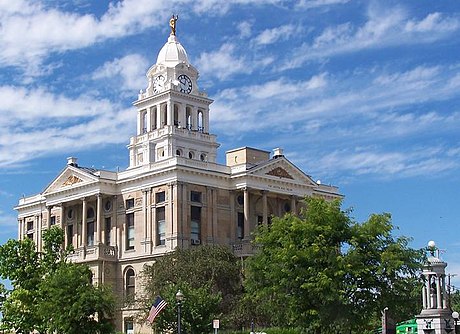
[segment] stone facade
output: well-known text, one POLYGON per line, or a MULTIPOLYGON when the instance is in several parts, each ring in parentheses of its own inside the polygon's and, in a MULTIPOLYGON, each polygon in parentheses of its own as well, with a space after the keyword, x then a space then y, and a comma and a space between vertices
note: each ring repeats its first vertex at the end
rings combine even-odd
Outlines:
MULTIPOLYGON (((74 251, 70 256, 71 261, 87 263, 93 272, 93 282, 111 284, 120 298, 141 293, 140 274, 144 266, 177 247, 184 248, 195 247, 201 244, 226 244, 239 256, 250 256, 254 251, 250 242, 252 233, 258 224, 268 224, 272 215, 279 216, 287 212, 299 212, 304 196, 321 196, 328 199, 341 198, 337 188, 315 182, 286 158, 280 149, 275 149, 271 158, 268 151, 245 147, 226 152, 226 165, 216 162, 218 144, 215 136, 209 133, 209 114, 212 101, 197 86, 198 71, 189 63, 185 50, 178 41, 175 35, 171 35, 159 53, 157 61, 147 72, 148 84, 146 91, 141 91, 134 105, 137 110, 137 134, 129 141, 129 166, 126 170, 114 172, 79 166, 76 158, 69 158, 63 170, 40 194, 20 199, 16 209, 18 213, 18 239, 32 238, 40 250, 42 246, 41 234, 52 225, 59 225, 65 232, 65 245, 73 245, 74 251)), ((136 332, 151 332, 145 324, 132 324, 132 317, 138 310, 123 308, 117 312, 116 325, 119 331, 130 332, 133 325, 136 332)))

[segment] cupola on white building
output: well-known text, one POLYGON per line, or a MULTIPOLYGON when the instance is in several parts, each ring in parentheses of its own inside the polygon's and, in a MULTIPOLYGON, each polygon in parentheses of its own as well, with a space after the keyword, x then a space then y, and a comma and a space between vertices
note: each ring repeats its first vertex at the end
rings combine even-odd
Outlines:
MULTIPOLYGON (((137 133, 129 140, 129 166, 126 170, 114 172, 80 166, 76 158, 68 158, 67 164, 61 172, 40 194, 20 199, 16 209, 18 213, 18 239, 32 238, 40 250, 42 246, 41 236, 44 230, 58 224, 65 232, 65 245, 73 245, 75 251, 71 256, 71 261, 88 263, 92 270, 94 283, 110 283, 121 298, 140 292, 140 273, 145 265, 177 247, 186 248, 204 244, 226 244, 239 256, 248 256, 254 253, 249 239, 257 224, 269 224, 271 215, 280 216, 287 212, 298 212, 304 196, 319 196, 329 199, 341 197, 336 187, 321 184, 316 182, 287 159, 280 148, 269 151, 246 147, 239 148, 226 152, 226 164, 217 163, 217 150, 219 145, 211 131, 210 117, 212 100, 198 86, 199 71, 189 62, 187 54, 175 34, 175 20, 171 21, 171 36, 159 52, 156 63, 147 70, 147 87, 139 93, 134 105, 137 110, 137 133)), ((124 308, 117 312, 116 325, 118 331, 131 332, 136 325, 131 318, 136 310, 124 308)), ((144 325, 140 330, 149 332, 149 328, 144 325)))

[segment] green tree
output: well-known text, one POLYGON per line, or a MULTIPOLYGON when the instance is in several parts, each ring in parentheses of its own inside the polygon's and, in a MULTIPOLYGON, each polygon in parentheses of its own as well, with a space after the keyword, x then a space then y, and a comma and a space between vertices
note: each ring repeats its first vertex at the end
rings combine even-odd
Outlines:
POLYGON ((379 319, 381 310, 385 307, 398 311, 403 320, 419 311, 407 300, 418 284, 417 274, 422 258, 422 252, 408 248, 408 239, 403 237, 395 238, 392 234, 393 227, 388 214, 372 215, 367 222, 360 224, 353 222, 348 211, 341 211, 341 201, 330 202, 317 198, 306 198, 306 209, 298 216, 288 214, 280 218, 274 218, 271 225, 266 227, 262 226, 256 233, 255 241, 260 247, 260 251, 253 257, 248 259, 245 284, 248 293, 245 298, 254 311, 254 317, 260 323, 268 325, 293 326, 312 329, 318 332, 337 329, 344 331, 362 330, 370 326, 370 319, 379 319))
POLYGON ((234 322, 237 317, 233 312, 242 295, 242 287, 239 261, 227 247, 219 246, 201 246, 183 250, 178 248, 173 252, 158 259, 144 270, 143 274, 146 284, 147 295, 140 298, 144 303, 145 311, 139 316, 145 321, 147 311, 158 294, 167 301, 169 305, 161 314, 154 324, 159 330, 176 330, 176 307, 175 294, 180 288, 186 298, 183 304, 183 328, 189 333, 201 333, 209 331, 213 319, 217 317, 228 326, 234 326, 234 322))
POLYGON ((14 329, 18 333, 28 333, 35 330, 41 333, 50 333, 56 331, 63 333, 110 333, 113 329, 107 318, 113 316, 114 300, 112 293, 105 287, 95 287, 90 283, 91 271, 86 265, 75 264, 66 262, 66 253, 62 248, 64 237, 63 232, 59 227, 55 226, 43 232, 43 252, 37 252, 31 239, 20 240, 10 240, 0 247, 0 278, 11 280, 12 291, 2 291, 1 306, 1 311, 3 315, 3 325, 10 329, 14 329), (77 328, 79 331, 71 331, 70 328, 77 328))

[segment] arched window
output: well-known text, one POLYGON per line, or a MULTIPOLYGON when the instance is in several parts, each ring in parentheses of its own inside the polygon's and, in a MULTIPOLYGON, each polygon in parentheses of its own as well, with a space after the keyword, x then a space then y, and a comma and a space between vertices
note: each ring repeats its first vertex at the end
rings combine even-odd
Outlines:
POLYGON ((147 132, 147 112, 145 111, 142 112, 141 125, 141 133, 144 134, 147 132))
POLYGON ((133 269, 131 268, 130 268, 126 270, 125 277, 125 294, 127 299, 134 299, 135 291, 135 273, 133 269))
POLYGON ((94 234, 95 230, 94 225, 94 220, 95 214, 94 209, 90 207, 90 208, 87 209, 87 220, 88 218, 87 225, 87 236, 86 245, 89 246, 94 246, 94 234))
POLYGON ((155 107, 153 107, 151 114, 151 130, 154 130, 158 128, 157 121, 157 108, 155 107))
POLYGON ((190 159, 193 159, 194 158, 194 154, 191 150, 188 155, 190 159))
POLYGON ((179 149, 177 149, 176 152, 176 156, 182 156, 182 151, 179 149))
POLYGON ((192 128, 192 114, 191 109, 190 107, 186 107, 186 128, 189 130, 193 129, 192 128))
POLYGON ((200 110, 199 109, 197 117, 198 131, 202 132, 204 131, 203 118, 203 112, 204 111, 200 110))
POLYGON ((174 111, 174 126, 178 127, 180 125, 179 118, 179 109, 177 105, 175 104, 173 109, 174 111))

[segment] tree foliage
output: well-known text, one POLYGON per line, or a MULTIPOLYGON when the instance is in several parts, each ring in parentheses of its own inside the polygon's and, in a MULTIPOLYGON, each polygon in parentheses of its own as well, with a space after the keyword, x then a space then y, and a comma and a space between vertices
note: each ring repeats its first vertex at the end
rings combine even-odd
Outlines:
POLYGON ((63 232, 60 228, 55 226, 45 231, 43 235, 44 244, 42 253, 36 252, 34 243, 30 239, 20 240, 10 240, 0 247, 0 278, 11 280, 12 291, 2 290, 1 311, 3 315, 3 325, 9 329, 13 329, 18 333, 28 333, 35 330, 41 333, 111 333, 114 327, 109 319, 113 317, 114 307, 114 296, 106 287, 96 287, 91 284, 91 270, 85 265, 66 262, 66 253, 62 248, 64 237, 63 232))
POLYGON ((261 323, 268 325, 295 326, 312 329, 318 332, 338 328, 342 331, 362 330, 372 325, 371 319, 379 319, 381 309, 388 307, 403 320, 411 317, 419 311, 415 304, 419 297, 413 298, 414 291, 419 291, 418 272, 423 256, 421 251, 411 249, 408 245, 409 239, 402 237, 394 237, 390 214, 372 215, 366 223, 358 224, 352 220, 349 211, 341 211, 341 201, 328 202, 317 198, 306 198, 306 208, 298 217, 290 214, 280 218, 273 218, 271 226, 261 226, 256 235, 255 241, 260 247, 260 251, 247 261, 246 280, 245 285, 248 291, 246 299, 252 306, 255 318, 261 323))
POLYGON ((144 270, 143 274, 146 284, 147 296, 143 296, 145 312, 140 315, 145 320, 147 311, 158 294, 169 303, 154 324, 160 330, 176 330, 177 317, 175 295, 180 288, 186 298, 182 305, 182 325, 186 333, 201 333, 210 331, 212 319, 219 318, 227 326, 232 325, 236 317, 233 312, 242 294, 242 288, 239 261, 228 248, 221 246, 201 246, 183 250, 177 249, 171 253, 156 260, 156 262, 144 270))

